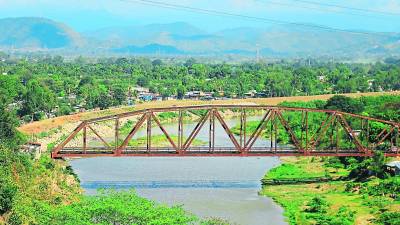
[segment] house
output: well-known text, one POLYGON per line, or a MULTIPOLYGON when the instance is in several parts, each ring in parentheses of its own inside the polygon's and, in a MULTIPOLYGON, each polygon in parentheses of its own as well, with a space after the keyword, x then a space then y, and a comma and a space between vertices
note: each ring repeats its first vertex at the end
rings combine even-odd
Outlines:
POLYGON ((395 161, 385 164, 385 170, 392 175, 398 176, 399 174, 400 176, 400 161, 395 161))
POLYGON ((248 98, 252 98, 256 96, 257 92, 256 90, 252 90, 246 93, 244 93, 245 97, 248 98))
POLYGON ((138 96, 143 95, 151 93, 150 92, 149 88, 142 87, 138 86, 138 87, 133 88, 134 92, 135 90, 138 96))
POLYGON ((186 99, 199 100, 200 98, 205 96, 203 92, 201 91, 189 91, 191 92, 187 92, 184 97, 186 99))

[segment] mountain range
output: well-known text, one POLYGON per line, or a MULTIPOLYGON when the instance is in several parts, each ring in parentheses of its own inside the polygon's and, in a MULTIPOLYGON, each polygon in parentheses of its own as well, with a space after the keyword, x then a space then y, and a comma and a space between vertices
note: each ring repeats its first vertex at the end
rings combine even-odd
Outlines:
POLYGON ((40 51, 74 52, 78 54, 111 54, 134 55, 203 55, 207 56, 232 55, 254 56, 257 54, 268 57, 336 56, 366 57, 371 56, 387 56, 400 55, 400 33, 381 33, 353 31, 345 32, 334 30, 315 29, 291 25, 287 26, 271 26, 267 28, 241 27, 213 32, 208 32, 186 23, 181 22, 166 24, 152 24, 141 26, 111 27, 79 33, 68 25, 44 18, 25 17, 21 18, 10 18, 0 19, 0 51, 40 51))

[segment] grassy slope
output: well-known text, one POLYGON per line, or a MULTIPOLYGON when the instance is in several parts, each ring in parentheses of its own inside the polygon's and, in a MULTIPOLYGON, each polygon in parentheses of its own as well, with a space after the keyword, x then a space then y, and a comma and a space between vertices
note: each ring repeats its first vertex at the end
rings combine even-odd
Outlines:
MULTIPOLYGON (((375 197, 353 193, 345 192, 346 183, 352 181, 335 181, 326 183, 308 184, 284 185, 264 186, 260 193, 273 198, 278 203, 284 207, 285 211, 285 216, 287 216, 290 224, 313 224, 313 220, 307 219, 307 213, 303 211, 306 207, 307 203, 314 197, 319 196, 324 196, 330 205, 327 213, 330 215, 335 215, 341 206, 347 206, 350 210, 355 211, 355 224, 370 224, 372 219, 378 215, 378 202, 386 201, 387 207, 392 211, 400 211, 400 203, 386 197, 375 197)), ((317 158, 303 158, 287 157, 282 159, 284 163, 280 166, 267 173, 265 177, 270 179, 285 178, 303 178, 319 176, 325 174, 325 170, 329 170, 331 175, 345 175, 347 171, 339 170, 337 174, 335 168, 327 168, 322 165, 321 159, 317 158), (293 170, 287 170, 286 165, 291 165, 297 169, 293 170)), ((376 181, 370 181, 370 185, 376 181)))
MULTIPOLYGON (((99 111, 86 112, 77 114, 48 119, 23 125, 18 129, 22 132, 28 134, 35 134, 65 125, 65 124, 77 122, 83 120, 109 115, 121 113, 148 108, 179 106, 184 106, 206 104, 253 104, 276 105, 285 101, 301 101, 322 100, 326 100, 333 96, 332 93, 328 95, 306 96, 283 97, 269 98, 234 99, 230 100, 202 101, 188 100, 174 100, 158 102, 148 102, 134 106, 136 107, 124 107, 99 111)), ((369 96, 375 96, 389 94, 400 95, 399 91, 395 92, 388 92, 366 93, 357 93, 346 94, 344 95, 352 97, 369 96)))

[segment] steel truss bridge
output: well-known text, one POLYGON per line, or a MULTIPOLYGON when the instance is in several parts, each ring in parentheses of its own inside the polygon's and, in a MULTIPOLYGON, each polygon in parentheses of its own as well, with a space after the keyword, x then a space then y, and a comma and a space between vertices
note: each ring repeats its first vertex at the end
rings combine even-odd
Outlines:
POLYGON ((372 156, 376 150, 383 151, 386 156, 400 156, 399 123, 372 118, 365 116, 331 110, 326 110, 258 105, 199 105, 193 106, 158 108, 153 108, 108 116, 82 121, 52 152, 52 158, 74 157, 119 156, 259 156, 372 156), (177 125, 173 132, 174 136, 165 127, 160 119, 163 113, 173 113, 177 125), (221 126, 230 142, 229 146, 216 146, 216 125, 221 126), (162 147, 152 145, 153 136, 151 132, 155 129, 160 129, 164 139, 162 147), (238 123, 234 134, 226 122, 226 112, 236 115, 238 123), (189 114, 191 118, 198 117, 196 125, 186 131, 190 135, 184 136, 184 121, 189 114), (208 140, 205 146, 194 146, 193 144, 202 130, 208 133, 208 140), (250 122, 248 118, 253 114, 261 115, 255 123, 253 120, 253 129, 245 129, 250 122), (255 145, 256 141, 269 139, 265 145, 255 145), (133 139, 138 132, 142 133, 141 140, 133 139), (281 144, 282 137, 287 137, 286 145, 281 144), (107 136, 101 132, 104 127, 108 129, 107 136), (126 123, 128 118, 133 118, 134 122, 126 123), (98 124, 107 124, 102 126, 98 124))

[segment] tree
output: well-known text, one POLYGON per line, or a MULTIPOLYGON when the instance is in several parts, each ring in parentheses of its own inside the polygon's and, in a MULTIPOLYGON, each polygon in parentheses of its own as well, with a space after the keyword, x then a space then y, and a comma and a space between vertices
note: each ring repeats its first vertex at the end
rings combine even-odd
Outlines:
POLYGON ((328 99, 328 100, 325 106, 325 109, 330 109, 337 110, 350 113, 359 113, 363 111, 364 107, 362 103, 363 102, 358 101, 346 96, 340 95, 336 95, 328 99))
POLYGON ((115 104, 113 105, 120 105, 124 102, 126 101, 126 93, 124 89, 120 86, 117 86, 113 88, 113 97, 115 104))
POLYGON ((184 95, 185 95, 186 91, 185 87, 183 85, 179 85, 177 89, 177 98, 179 99, 183 99, 184 95))
POLYGON ((36 80, 30 80, 26 88, 26 92, 23 97, 24 103, 22 109, 20 110, 20 114, 25 115, 31 115, 31 121, 41 119, 34 115, 38 115, 42 112, 50 112, 54 108, 56 99, 55 98, 54 93, 50 91, 47 87, 43 86, 36 80))
POLYGON ((15 128, 19 125, 18 119, 17 119, 15 114, 6 109, 4 104, 0 103, 0 146, 2 145, 12 149, 17 149, 25 140, 24 136, 15 128))

